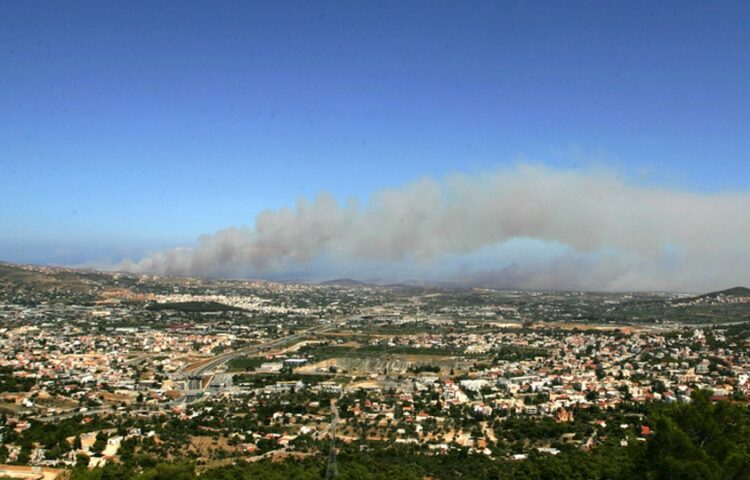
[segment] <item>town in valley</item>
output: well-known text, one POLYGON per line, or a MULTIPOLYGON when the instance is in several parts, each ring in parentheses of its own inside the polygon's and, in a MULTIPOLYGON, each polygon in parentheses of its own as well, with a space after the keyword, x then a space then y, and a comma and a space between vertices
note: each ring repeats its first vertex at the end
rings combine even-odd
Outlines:
POLYGON ((260 479, 264 468, 306 470, 312 478, 355 478, 358 458, 391 458, 392 476, 403 458, 420 459, 413 476, 402 472, 400 478, 475 478, 469 469, 502 469, 519 472, 533 464, 543 471, 568 458, 594 462, 598 455, 616 458, 647 450, 669 409, 728 406, 747 412, 750 381, 750 290, 740 287, 707 294, 559 292, 512 291, 413 284, 380 285, 342 279, 318 284, 142 275, 0 263, 0 459, 2 475, 73 475, 125 471, 131 476, 162 461, 208 478, 233 468, 258 469, 260 479))

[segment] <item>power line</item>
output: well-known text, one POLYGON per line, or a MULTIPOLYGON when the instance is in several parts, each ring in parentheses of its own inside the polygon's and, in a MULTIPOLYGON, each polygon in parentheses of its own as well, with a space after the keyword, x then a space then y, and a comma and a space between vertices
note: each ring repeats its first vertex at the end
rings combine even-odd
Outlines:
POLYGON ((336 399, 331 399, 332 421, 329 429, 330 443, 325 479, 332 479, 336 477, 338 473, 336 455, 336 429, 339 416, 338 409, 336 405, 336 399))

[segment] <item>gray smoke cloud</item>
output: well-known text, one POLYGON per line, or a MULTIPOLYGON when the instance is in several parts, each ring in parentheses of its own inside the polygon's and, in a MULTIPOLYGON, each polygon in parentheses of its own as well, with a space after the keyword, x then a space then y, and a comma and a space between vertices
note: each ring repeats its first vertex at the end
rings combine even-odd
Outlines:
POLYGON ((185 275, 262 277, 319 268, 368 275, 357 267, 376 265, 387 274, 390 268, 408 276, 409 269, 465 284, 510 288, 614 290, 665 290, 698 291, 750 282, 750 193, 701 194, 667 188, 639 185, 608 171, 557 170, 535 165, 519 165, 511 169, 478 175, 454 175, 439 180, 427 178, 399 188, 378 191, 363 207, 352 201, 343 205, 324 192, 311 201, 299 199, 295 208, 262 211, 252 227, 231 227, 200 237, 195 247, 167 250, 137 261, 124 261, 117 269, 134 272, 185 275), (522 259, 482 257, 479 265, 473 255, 521 239, 534 239, 540 251, 553 246, 557 255, 527 255, 522 259), (456 268, 456 260, 466 256, 467 261, 456 268))

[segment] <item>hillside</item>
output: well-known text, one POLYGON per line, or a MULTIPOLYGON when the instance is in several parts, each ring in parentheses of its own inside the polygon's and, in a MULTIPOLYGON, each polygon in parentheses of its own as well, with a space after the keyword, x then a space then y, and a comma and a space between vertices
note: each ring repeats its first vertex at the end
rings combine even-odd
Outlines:
POLYGON ((349 278, 340 278, 331 280, 328 281, 320 282, 319 285, 326 286, 331 286, 348 288, 363 287, 368 286, 366 283, 349 278))
POLYGON ((701 295, 673 300, 671 304, 678 305, 715 305, 738 304, 745 304, 750 303, 750 288, 738 286, 718 291, 711 292, 701 295))
POLYGON ((88 281, 75 272, 38 267, 20 266, 0 263, 0 289, 20 289, 38 291, 55 291, 60 290, 83 293, 91 291, 97 286, 96 282, 88 281))
POLYGON ((750 288, 744 287, 735 287, 715 292, 713 292, 703 295, 705 297, 716 297, 720 296, 731 297, 750 297, 750 288))

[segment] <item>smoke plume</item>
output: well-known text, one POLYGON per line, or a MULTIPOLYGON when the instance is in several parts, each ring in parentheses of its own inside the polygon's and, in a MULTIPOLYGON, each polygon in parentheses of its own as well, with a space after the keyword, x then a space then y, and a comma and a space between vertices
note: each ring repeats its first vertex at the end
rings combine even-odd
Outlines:
POLYGON ((299 199, 295 208, 263 211, 251 227, 231 227, 200 237, 194 247, 168 250, 137 261, 125 261, 118 267, 125 271, 185 275, 265 277, 303 271, 314 275, 317 268, 327 273, 368 274, 366 269, 375 265, 380 274, 423 275, 473 285, 512 288, 620 290, 703 290, 750 282, 750 193, 701 194, 666 188, 641 186, 614 173, 572 170, 562 171, 539 166, 521 165, 500 172, 475 175, 455 175, 438 180, 426 178, 401 188, 382 190, 361 207, 354 201, 341 206, 330 194, 320 194, 312 201, 299 199), (502 247, 518 241, 530 241, 541 254, 530 252, 520 258, 509 258, 502 247))

